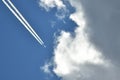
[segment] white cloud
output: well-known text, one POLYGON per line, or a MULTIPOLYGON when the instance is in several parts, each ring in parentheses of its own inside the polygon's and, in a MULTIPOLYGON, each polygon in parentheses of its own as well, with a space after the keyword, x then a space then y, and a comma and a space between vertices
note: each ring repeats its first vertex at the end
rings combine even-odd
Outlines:
MULTIPOLYGON (((74 30, 75 36, 72 36, 72 33, 63 31, 61 31, 61 35, 57 37, 57 42, 56 46, 54 50, 54 55, 53 60, 54 68, 53 70, 56 75, 60 77, 64 80, 119 80, 120 76, 119 78, 120 71, 119 69, 115 64, 114 66, 113 61, 112 59, 105 56, 103 49, 101 51, 101 48, 98 49, 98 45, 96 48, 96 45, 91 42, 90 39, 92 33, 88 32, 88 29, 90 29, 92 24, 100 23, 99 26, 100 24, 103 30, 106 29, 102 27, 103 24, 107 24, 105 23, 104 23, 106 19, 109 15, 106 15, 106 13, 100 11, 101 13, 99 17, 99 13, 96 12, 92 15, 98 15, 96 16, 98 19, 92 23, 92 18, 89 16, 87 15, 91 15, 84 12, 86 12, 84 7, 82 3, 84 3, 85 0, 69 0, 69 1, 71 4, 76 10, 75 12, 70 15, 70 19, 74 21, 78 26, 75 30, 75 32, 74 30), (102 14, 104 18, 102 20, 102 14)), ((108 48, 110 44, 104 43, 104 45, 101 46, 104 47, 107 45, 108 48)), ((97 35, 97 39, 98 38, 102 36, 97 35)), ((104 37, 100 39, 103 40, 103 43, 104 41, 104 37)), ((87 7, 87 9, 91 8, 92 7, 87 7)), ((112 49, 111 47, 109 51, 113 50, 112 49)), ((88 5, 87 1, 86 4, 87 5, 88 5)), ((92 8, 95 9, 96 7, 92 8)), ((106 8, 105 5, 104 7, 106 8)), ((90 6, 92 6, 91 4, 90 6)), ((96 6, 98 6, 97 4, 96 6)), ((96 26, 95 24, 94 26, 96 26)), ((107 29, 109 29, 108 27, 107 29)), ((104 33, 106 32, 102 32, 104 33)), ((105 35, 107 34, 103 34, 105 35)), ((107 41, 109 41, 108 39, 107 41)))
POLYGON ((58 7, 56 8, 58 9, 65 8, 66 7, 61 0, 40 0, 39 5, 44 8, 45 8, 48 12, 50 8, 58 7))
POLYGON ((66 16, 69 12, 66 7, 66 5, 61 1, 63 0, 40 0, 39 3, 40 7, 42 7, 47 11, 48 11, 53 8, 57 8, 57 11, 55 15, 58 19, 62 19, 66 17, 66 16))
POLYGON ((85 28, 87 28, 86 23, 87 23, 86 19, 85 21, 84 12, 81 7, 80 2, 74 1, 74 4, 72 0, 71 1, 72 5, 76 8, 76 12, 70 15, 70 19, 72 19, 78 26, 75 31, 75 37, 73 37, 72 38, 71 33, 63 31, 61 32, 61 36, 59 36, 57 41, 58 41, 57 47, 55 48, 54 55, 54 63, 57 65, 54 68, 54 72, 59 76, 66 80, 76 80, 80 79, 84 77, 86 78, 90 76, 91 70, 87 67, 84 65, 91 64, 89 65, 101 66, 105 68, 107 68, 110 63, 106 60, 105 61, 104 57, 101 52, 97 49, 95 47, 91 42, 90 44, 88 37, 88 33, 85 32, 85 28), (83 66, 85 67, 87 68, 83 68, 83 66), (77 75, 72 75, 75 74, 77 75))
POLYGON ((45 72, 43 73, 51 74, 51 72, 49 68, 52 64, 50 63, 51 62, 47 63, 42 67, 39 68, 45 72))

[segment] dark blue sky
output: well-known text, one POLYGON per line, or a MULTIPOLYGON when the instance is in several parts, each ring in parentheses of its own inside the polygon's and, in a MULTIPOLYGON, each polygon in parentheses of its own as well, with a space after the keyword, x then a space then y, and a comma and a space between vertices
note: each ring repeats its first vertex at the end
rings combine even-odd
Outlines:
MULTIPOLYGON (((54 38, 54 33, 58 31, 60 28, 60 30, 63 29, 67 31, 73 31, 74 29, 75 24, 67 18, 66 17, 65 21, 70 24, 63 24, 63 21, 58 19, 55 17, 55 13, 56 9, 51 10, 50 12, 46 12, 46 11, 39 7, 38 0, 12 0, 12 1, 14 4, 27 20, 34 29, 42 39, 47 47, 46 48, 42 47, 24 27, 1 1, 0 2, 0 80, 45 80, 46 76, 47 77, 49 76, 45 74, 40 70, 40 66, 43 66, 45 62, 52 58, 52 54, 53 56, 54 38), (51 23, 52 21, 56 21, 55 27, 53 28, 52 29, 51 23)), ((52 77, 48 80, 58 80, 56 76, 52 77)))

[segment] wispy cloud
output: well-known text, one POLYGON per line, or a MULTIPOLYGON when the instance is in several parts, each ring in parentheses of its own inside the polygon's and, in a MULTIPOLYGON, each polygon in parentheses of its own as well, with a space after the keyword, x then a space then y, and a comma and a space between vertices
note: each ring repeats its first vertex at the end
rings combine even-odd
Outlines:
POLYGON ((66 7, 61 0, 40 0, 39 5, 44 8, 47 10, 45 11, 48 11, 52 8, 57 7, 57 9, 61 9, 66 7))
POLYGON ((22 15, 13 4, 10 0, 2 0, 3 2, 15 16, 24 26, 32 35, 40 44, 44 46, 44 43, 38 35, 33 29, 30 25, 22 15))
POLYGON ((55 15, 57 18, 62 20, 63 19, 67 16, 65 15, 68 15, 69 11, 68 11, 66 6, 63 2, 62 0, 40 0, 39 2, 39 6, 44 8, 47 12, 51 10, 49 9, 56 8, 57 8, 57 13, 56 11, 55 15))

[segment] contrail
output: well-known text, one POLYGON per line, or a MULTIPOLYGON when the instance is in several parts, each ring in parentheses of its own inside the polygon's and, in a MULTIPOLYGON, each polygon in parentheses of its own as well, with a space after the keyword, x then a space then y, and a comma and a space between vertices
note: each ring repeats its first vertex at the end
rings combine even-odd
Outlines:
POLYGON ((13 3, 9 0, 6 1, 5 0, 2 0, 4 4, 6 5, 9 9, 15 16, 24 26, 29 31, 39 43, 45 47, 44 43, 41 39, 37 34, 32 28, 29 23, 26 21, 26 19, 22 16, 22 14, 17 10, 17 8, 13 5, 13 3), (7 2, 8 1, 8 3, 7 2), (9 4, 8 4, 9 3, 9 4))
POLYGON ((24 22, 32 32, 41 42, 43 44, 44 44, 42 40, 40 38, 32 28, 30 25, 25 19, 22 15, 16 8, 10 0, 7 1, 9 2, 11 6, 16 12, 24 22))

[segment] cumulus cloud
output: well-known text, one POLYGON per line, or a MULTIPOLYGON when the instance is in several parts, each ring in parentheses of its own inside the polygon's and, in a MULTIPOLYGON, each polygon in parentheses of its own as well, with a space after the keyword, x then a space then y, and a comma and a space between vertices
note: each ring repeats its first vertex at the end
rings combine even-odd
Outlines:
POLYGON ((120 5, 119 6, 120 2, 120 1, 116 0, 112 1, 114 0, 97 0, 99 1, 93 0, 81 0, 82 5, 85 12, 86 17, 89 25, 89 27, 88 27, 90 31, 90 38, 91 42, 95 44, 98 48, 102 50, 103 54, 108 58, 112 59, 113 63, 114 63, 118 66, 120 66, 119 63, 120 57, 118 56, 120 56, 119 52, 120 54, 120 35, 119 37, 120 31, 119 32, 120 28, 120 9, 119 11, 120 5))
POLYGON ((120 29, 118 28, 119 24, 118 20, 120 19, 119 17, 116 17, 115 16, 115 14, 119 15, 119 12, 117 8, 118 5, 114 3, 110 0, 110 2, 106 0, 102 0, 98 1, 94 0, 69 0, 70 4, 74 7, 76 11, 70 15, 70 19, 74 21, 78 26, 75 30, 74 32, 75 36, 72 36, 72 33, 63 31, 61 31, 61 35, 57 37, 56 44, 57 42, 55 49, 54 48, 54 53, 53 62, 54 66, 53 70, 56 75, 60 77, 64 80, 119 80, 120 78, 119 76, 120 72, 119 66, 119 62, 120 60, 115 56, 119 56, 120 49, 119 51, 120 46, 119 41, 120 39, 118 35, 120 29), (116 57, 117 59, 113 58, 116 57), (117 20, 115 19, 116 18, 117 18, 117 20), (114 19, 115 21, 112 20, 114 19))
POLYGON ((40 0, 39 5, 44 8, 45 8, 48 12, 50 8, 58 7, 56 8, 58 9, 65 8, 66 7, 61 0, 40 0))
POLYGON ((40 0, 39 3, 40 7, 43 7, 46 11, 50 11, 50 9, 55 8, 57 8, 57 10, 56 14, 55 14, 58 19, 62 19, 66 17, 66 16, 69 12, 67 9, 66 5, 64 4, 62 0, 40 0))

